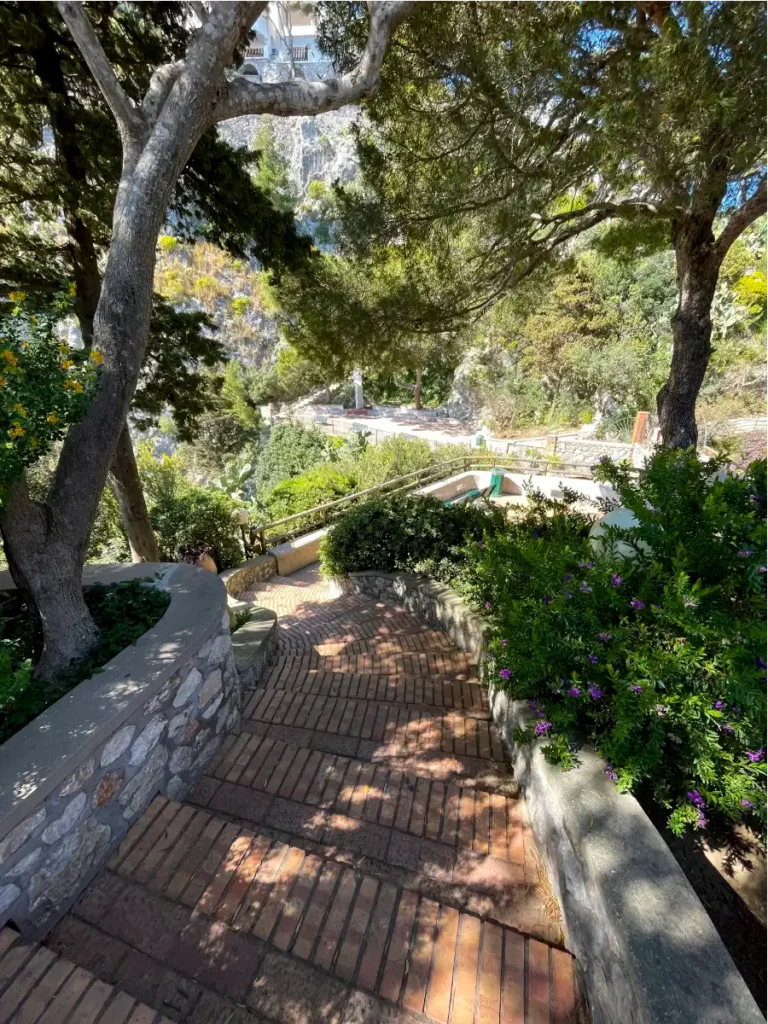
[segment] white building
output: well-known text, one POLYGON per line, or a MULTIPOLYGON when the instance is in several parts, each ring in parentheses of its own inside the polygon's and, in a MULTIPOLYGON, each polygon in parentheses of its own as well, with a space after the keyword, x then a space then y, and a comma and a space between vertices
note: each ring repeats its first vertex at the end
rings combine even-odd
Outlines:
POLYGON ((272 0, 254 25, 255 36, 246 50, 246 62, 242 69, 243 74, 258 74, 267 80, 300 77, 311 79, 323 78, 333 71, 331 60, 318 48, 314 3, 297 0, 272 0))

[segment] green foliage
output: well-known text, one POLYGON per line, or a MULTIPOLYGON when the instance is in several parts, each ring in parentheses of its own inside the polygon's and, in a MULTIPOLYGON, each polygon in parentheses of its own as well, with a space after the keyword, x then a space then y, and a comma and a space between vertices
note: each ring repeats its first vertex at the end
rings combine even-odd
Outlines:
POLYGON ((357 467, 357 472, 360 488, 366 489, 407 474, 411 472, 431 465, 434 460, 433 452, 426 441, 410 439, 394 435, 380 444, 367 446, 360 456, 357 467))
POLYGON ((468 504, 445 506, 442 501, 426 496, 409 495, 366 501, 354 508, 332 525, 321 547, 322 570, 325 576, 342 577, 353 572, 374 569, 382 571, 412 570, 423 563, 461 557, 464 547, 471 542, 476 546, 489 531, 498 528, 504 516, 496 509, 487 509, 468 504))
POLYGON ((204 552, 212 557, 220 571, 230 568, 240 562, 244 556, 243 549, 236 535, 235 514, 238 504, 226 494, 216 489, 192 486, 188 484, 179 487, 172 493, 160 496, 150 508, 150 519, 156 533, 162 559, 171 561, 194 560, 204 552))
POLYGON ((54 317, 46 312, 37 314, 25 308, 25 296, 21 293, 10 293, 16 303, 0 322, 0 438, 0 505, 9 485, 19 478, 24 470, 50 451, 71 425, 84 416, 96 385, 100 354, 94 351, 90 359, 84 359, 57 340, 54 331, 54 317))
POLYGON ((547 737, 546 756, 567 768, 575 762, 580 737, 587 736, 609 763, 607 771, 622 789, 644 793, 668 810, 670 827, 678 834, 690 826, 706 827, 708 815, 732 822, 743 820, 765 829, 765 463, 755 464, 745 476, 712 477, 719 465, 701 463, 693 452, 663 451, 656 455, 638 484, 624 467, 605 464, 601 471, 640 523, 630 530, 607 529, 605 546, 595 550, 587 540, 583 521, 559 514, 527 518, 487 540, 461 573, 461 588, 489 618, 494 675, 517 698, 531 700, 538 733, 547 737), (620 558, 615 545, 622 541, 636 551, 632 559, 620 558))
POLYGON ((314 466, 298 476, 284 480, 269 491, 262 500, 265 520, 272 521, 292 515, 345 496, 356 490, 356 478, 353 467, 344 463, 329 463, 314 466))
POLYGON ((168 594, 139 580, 86 588, 84 594, 87 606, 100 632, 99 646, 87 659, 75 664, 53 684, 42 684, 32 679, 32 666, 38 651, 38 642, 31 620, 17 594, 6 596, 0 609, 0 744, 4 742, 53 703, 127 647, 133 644, 162 617, 170 602, 168 594))
POLYGON ((291 477, 297 476, 306 470, 328 459, 328 446, 324 436, 317 428, 307 429, 296 424, 288 423, 274 426, 259 458, 256 482, 258 494, 263 494, 271 490, 276 484, 291 477))
POLYGON ((258 130, 252 142, 251 146, 256 155, 257 169, 253 179, 256 186, 262 193, 269 196, 276 210, 292 215, 296 205, 296 198, 287 163, 277 147, 271 125, 266 121, 258 130))

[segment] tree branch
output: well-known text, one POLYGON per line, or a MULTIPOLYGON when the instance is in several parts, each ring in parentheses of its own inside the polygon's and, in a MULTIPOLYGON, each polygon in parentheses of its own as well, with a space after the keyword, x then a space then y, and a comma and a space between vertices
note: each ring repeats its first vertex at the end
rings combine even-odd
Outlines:
POLYGON ((268 113, 278 116, 313 115, 358 102, 377 88, 381 66, 391 36, 397 27, 409 14, 413 5, 407 0, 381 0, 369 4, 370 16, 369 31, 365 49, 356 67, 343 76, 320 82, 312 82, 295 79, 276 83, 254 83, 239 76, 225 83, 211 113, 211 124, 242 115, 268 113))
POLYGON ((121 86, 97 36, 81 4, 70 0, 56 0, 57 9, 67 25, 104 97, 112 112, 124 141, 137 139, 145 130, 146 124, 143 115, 121 86))
POLYGON ((722 261, 733 243, 753 222, 766 212, 767 206, 767 199, 766 178, 762 178, 755 192, 742 206, 733 213, 718 238, 715 246, 718 257, 722 261))
POLYGON ((635 200, 628 200, 620 203, 608 202, 599 202, 588 204, 583 207, 545 217, 540 218, 541 225, 546 225, 564 222, 590 215, 597 212, 603 215, 602 219, 613 217, 623 217, 627 218, 642 217, 654 217, 662 213, 662 207, 647 201, 635 200))

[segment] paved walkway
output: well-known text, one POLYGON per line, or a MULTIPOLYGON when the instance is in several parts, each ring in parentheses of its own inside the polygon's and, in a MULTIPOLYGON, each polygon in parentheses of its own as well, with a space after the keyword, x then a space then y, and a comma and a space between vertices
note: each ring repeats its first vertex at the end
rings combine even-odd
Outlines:
POLYGON ((572 959, 562 946, 559 913, 537 859, 522 800, 517 799, 472 661, 437 632, 396 607, 364 597, 333 597, 313 568, 260 586, 249 598, 279 611, 280 652, 263 686, 248 697, 241 732, 227 738, 220 753, 182 805, 157 797, 83 896, 48 938, 36 993, 58 963, 63 993, 78 969, 99 978, 101 1006, 71 1016, 5 1015, 0 995, 0 1020, 157 1021, 301 1024, 402 1024, 424 1020, 455 1024, 562 1024, 575 1018, 572 959))

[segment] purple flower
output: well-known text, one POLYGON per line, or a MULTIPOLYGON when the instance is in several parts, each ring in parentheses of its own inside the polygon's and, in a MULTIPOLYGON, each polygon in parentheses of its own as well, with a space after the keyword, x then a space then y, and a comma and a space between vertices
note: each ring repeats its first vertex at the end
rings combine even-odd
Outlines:
POLYGON ((743 713, 743 709, 741 707, 735 706, 732 709, 732 711, 733 715, 738 717, 739 716, 743 713))
POLYGON ((641 694, 643 689, 641 685, 633 684, 629 685, 629 690, 634 693, 641 694))
POLYGON ((588 656, 588 660, 593 664, 597 664, 599 660, 597 656, 593 654, 589 654, 588 656))
POLYGON ((612 587, 619 587, 623 581, 622 577, 617 574, 612 574, 610 580, 612 587))
POLYGON ((713 703, 713 708, 717 710, 724 710, 727 705, 723 700, 718 700, 713 703))
POLYGON ((582 569, 591 569, 594 567, 594 563, 589 561, 578 561, 578 567, 582 569))
POLYGON ((766 663, 765 659, 759 656, 755 660, 755 664, 759 669, 766 670, 766 663))
POLYGON ((565 596, 567 599, 571 599, 573 596, 572 592, 567 592, 566 591, 565 596))
POLYGON ((603 694, 600 688, 595 685, 590 686, 588 691, 590 696, 593 700, 599 700, 602 698, 603 694))
POLYGON ((570 574, 566 574, 562 577, 564 582, 569 582, 572 580, 572 576, 570 574))
POLYGON ((725 725, 721 727, 723 733, 730 736, 734 735, 734 728, 729 725, 725 725))
POLYGON ((694 804, 697 808, 701 809, 705 807, 706 803, 704 799, 701 795, 698 790, 692 790, 687 793, 687 797, 690 802, 694 804))
POLYGON ((737 556, 740 558, 745 559, 750 557, 756 553, 754 549, 745 548, 737 551, 737 556))
POLYGON ((609 762, 604 769, 604 773, 613 781, 617 781, 618 776, 613 767, 609 762))
POLYGON ((612 634, 608 632, 598 632, 598 639, 603 642, 609 642, 612 638, 612 634))
POLYGON ((696 824, 698 828, 702 829, 707 827, 708 823, 708 819, 704 814, 700 812, 698 816, 696 824))
POLYGON ((539 721, 536 725, 534 731, 537 736, 541 736, 546 735, 553 726, 551 722, 547 721, 539 721))
POLYGON ((492 606, 491 602, 486 601, 484 606, 487 611, 491 610, 492 606))
POLYGON ((742 798, 741 805, 751 810, 754 806, 753 802, 746 798, 742 798))
POLYGON ((747 756, 749 760, 756 763, 761 762, 765 759, 765 751, 763 747, 761 747, 756 751, 747 751, 747 756))
POLYGON ((585 582, 587 581, 582 581, 580 585, 580 589, 582 593, 592 593, 592 588, 585 582))
POLYGON ((638 611, 643 609, 645 607, 645 603, 639 599, 635 598, 630 601, 630 607, 634 610, 638 611))
POLYGON ((568 695, 573 698, 579 698, 581 694, 580 687, 574 686, 567 690, 568 695))
POLYGON ((507 668, 501 669, 499 674, 501 678, 505 680, 509 680, 511 676, 511 671, 507 668))
POLYGON ((544 599, 543 598, 545 605, 547 605, 551 604, 553 599, 551 595, 549 594, 545 594, 544 599))
POLYGON ((540 706, 538 700, 529 700, 529 706, 530 710, 536 712, 540 710, 540 706))
POLYGON ((500 642, 501 646, 504 647, 507 645, 507 640, 505 639, 501 639, 500 642))
POLYGON ((768 568, 764 565, 758 565, 756 571, 760 574, 765 574, 768 568))

